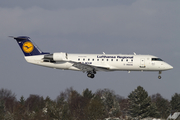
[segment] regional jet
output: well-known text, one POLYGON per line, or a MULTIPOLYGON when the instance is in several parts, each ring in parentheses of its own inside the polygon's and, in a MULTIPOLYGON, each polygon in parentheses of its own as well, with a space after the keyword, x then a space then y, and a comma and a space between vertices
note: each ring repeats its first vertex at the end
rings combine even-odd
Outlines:
POLYGON ((129 55, 131 54, 105 54, 103 51, 103 54, 71 54, 64 52, 60 52, 52 53, 43 52, 33 43, 29 37, 25 36, 14 37, 10 36, 16 40, 23 52, 26 61, 33 64, 47 67, 52 68, 64 70, 72 70, 85 72, 89 78, 94 78, 96 73, 100 71, 104 71, 108 72, 113 71, 129 71, 127 72, 134 71, 155 71, 159 72, 159 74, 158 78, 161 79, 161 75, 162 71, 173 69, 173 67, 159 58, 155 56, 149 55, 137 55, 136 53, 129 55))

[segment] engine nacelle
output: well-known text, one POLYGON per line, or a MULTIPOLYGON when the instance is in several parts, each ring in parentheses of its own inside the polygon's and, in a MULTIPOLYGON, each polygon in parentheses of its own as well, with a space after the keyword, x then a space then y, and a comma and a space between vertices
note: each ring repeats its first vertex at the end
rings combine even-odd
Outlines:
POLYGON ((67 53, 59 52, 61 53, 56 53, 44 55, 44 60, 45 62, 49 62, 62 61, 66 61, 68 58, 68 54, 67 53))
POLYGON ((66 53, 60 52, 62 53, 53 53, 53 60, 56 61, 63 61, 68 59, 67 53, 66 53))

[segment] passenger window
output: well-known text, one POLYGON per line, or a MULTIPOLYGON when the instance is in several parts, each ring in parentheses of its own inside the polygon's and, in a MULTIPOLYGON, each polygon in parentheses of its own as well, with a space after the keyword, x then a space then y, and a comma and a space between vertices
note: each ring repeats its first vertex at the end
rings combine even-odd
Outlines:
POLYGON ((80 61, 80 59, 77 60, 80 61))
POLYGON ((82 60, 85 61, 85 59, 82 60))
POLYGON ((123 59, 120 60, 123 62, 123 59))
POLYGON ((108 59, 107 60, 108 62, 108 59))
POLYGON ((131 62, 133 62, 133 59, 131 59, 131 62))
POLYGON ((128 62, 128 59, 125 60, 128 62))
POLYGON ((110 60, 113 61, 113 59, 110 60))
POLYGON ((101 60, 104 61, 104 59, 101 60))
POLYGON ((96 60, 99 61, 99 59, 96 60))
POLYGON ((94 61, 94 59, 91 60, 94 61))
POLYGON ((118 61, 118 59, 115 60, 118 61))
POLYGON ((87 60, 90 61, 90 59, 87 60))

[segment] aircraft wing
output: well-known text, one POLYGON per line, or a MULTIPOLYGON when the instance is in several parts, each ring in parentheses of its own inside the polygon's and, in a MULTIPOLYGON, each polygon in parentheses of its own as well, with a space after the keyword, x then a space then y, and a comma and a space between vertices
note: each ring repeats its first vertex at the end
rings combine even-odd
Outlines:
POLYGON ((68 61, 74 64, 73 65, 73 66, 79 69, 84 72, 91 71, 110 71, 110 68, 106 67, 97 66, 86 64, 80 62, 68 61))
MULTIPOLYGON (((110 68, 107 66, 103 67, 105 66, 101 67, 103 66, 96 66, 88 64, 86 64, 79 62, 66 60, 62 60, 60 61, 69 62, 73 64, 72 66, 73 66, 79 69, 84 72, 89 72, 104 71, 110 71, 110 68)), ((48 60, 52 62, 56 62, 53 60, 53 55, 51 54, 47 54, 49 55, 45 55, 43 59, 44 60, 48 60)))

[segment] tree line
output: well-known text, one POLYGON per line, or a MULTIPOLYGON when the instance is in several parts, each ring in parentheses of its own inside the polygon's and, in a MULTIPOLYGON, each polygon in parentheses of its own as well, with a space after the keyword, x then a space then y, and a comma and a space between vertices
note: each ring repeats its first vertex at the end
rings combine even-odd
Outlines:
POLYGON ((0 89, 0 119, 3 120, 102 120, 105 118, 112 118, 135 119, 140 119, 148 117, 161 118, 166 119, 171 113, 180 111, 180 94, 176 93, 173 95, 170 101, 162 97, 159 93, 149 96, 147 92, 143 87, 139 86, 134 90, 130 93, 127 98, 121 96, 116 94, 113 90, 107 89, 99 89, 94 93, 90 90, 88 88, 84 90, 81 94, 72 88, 69 88, 59 94, 55 100, 51 100, 50 97, 43 98, 42 96, 36 95, 31 95, 26 99, 22 96, 19 101, 16 99, 16 95, 10 90, 4 88, 0 89))

